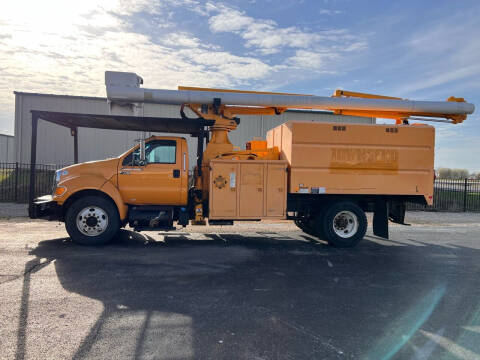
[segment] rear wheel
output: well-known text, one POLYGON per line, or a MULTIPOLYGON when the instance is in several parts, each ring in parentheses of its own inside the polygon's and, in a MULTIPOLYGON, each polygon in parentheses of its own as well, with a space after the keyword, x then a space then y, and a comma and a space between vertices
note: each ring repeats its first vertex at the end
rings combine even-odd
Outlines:
POLYGON ((367 219, 365 213, 359 206, 352 202, 346 201, 341 201, 343 202, 334 203, 328 207, 324 213, 324 216, 316 222, 318 231, 323 231, 324 237, 327 242, 336 247, 354 247, 362 240, 365 235, 367 228, 367 219))
POLYGON ((85 196, 75 201, 68 209, 65 218, 65 223, 66 229, 72 240, 77 243, 84 245, 101 245, 110 241, 116 234, 120 227, 120 221, 117 209, 113 203, 107 199, 99 196, 85 196))

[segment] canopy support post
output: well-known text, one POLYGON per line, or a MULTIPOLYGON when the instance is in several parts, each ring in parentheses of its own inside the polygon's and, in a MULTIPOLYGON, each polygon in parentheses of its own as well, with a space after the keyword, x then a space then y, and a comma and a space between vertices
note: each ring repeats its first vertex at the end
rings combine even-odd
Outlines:
POLYGON ((72 128, 71 129, 71 134, 74 138, 74 164, 78 164, 78 127, 74 127, 72 128))
POLYGON ((38 119, 38 115, 32 111, 32 121, 31 144, 30 170, 29 195, 29 218, 34 218, 35 217, 33 204, 35 199, 36 167, 37 138, 38 119))

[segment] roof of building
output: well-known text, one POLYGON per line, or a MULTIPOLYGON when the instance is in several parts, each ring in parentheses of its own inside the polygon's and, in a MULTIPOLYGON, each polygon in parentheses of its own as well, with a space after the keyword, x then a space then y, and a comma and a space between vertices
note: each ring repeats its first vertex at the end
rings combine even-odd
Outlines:
POLYGON ((58 94, 54 94, 40 93, 30 92, 14 91, 13 93, 16 95, 37 96, 45 96, 49 97, 66 98, 82 99, 93 100, 100 100, 105 101, 108 99, 105 97, 83 96, 70 95, 58 94))

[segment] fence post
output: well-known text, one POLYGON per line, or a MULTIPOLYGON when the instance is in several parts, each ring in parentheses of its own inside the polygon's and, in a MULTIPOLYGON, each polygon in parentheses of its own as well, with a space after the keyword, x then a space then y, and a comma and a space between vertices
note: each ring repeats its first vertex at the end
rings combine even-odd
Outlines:
POLYGON ((15 185, 14 195, 14 199, 16 203, 18 200, 18 167, 18 162, 16 162, 15 165, 15 182, 14 187, 15 185))
POLYGON ((463 211, 466 212, 467 206, 467 194, 468 180, 466 177, 464 180, 464 192, 463 207, 463 211))

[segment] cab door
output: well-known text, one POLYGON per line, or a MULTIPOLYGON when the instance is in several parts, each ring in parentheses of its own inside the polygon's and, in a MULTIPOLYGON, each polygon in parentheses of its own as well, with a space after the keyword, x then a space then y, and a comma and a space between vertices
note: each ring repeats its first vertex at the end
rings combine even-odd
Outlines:
POLYGON ((125 157, 119 167, 118 178, 119 191, 124 201, 129 204, 140 205, 183 205, 184 200, 182 195, 185 185, 182 179, 182 174, 184 157, 182 154, 182 147, 179 139, 155 139, 145 143, 145 151, 146 161, 145 165, 138 165, 139 152, 138 148, 125 157))

